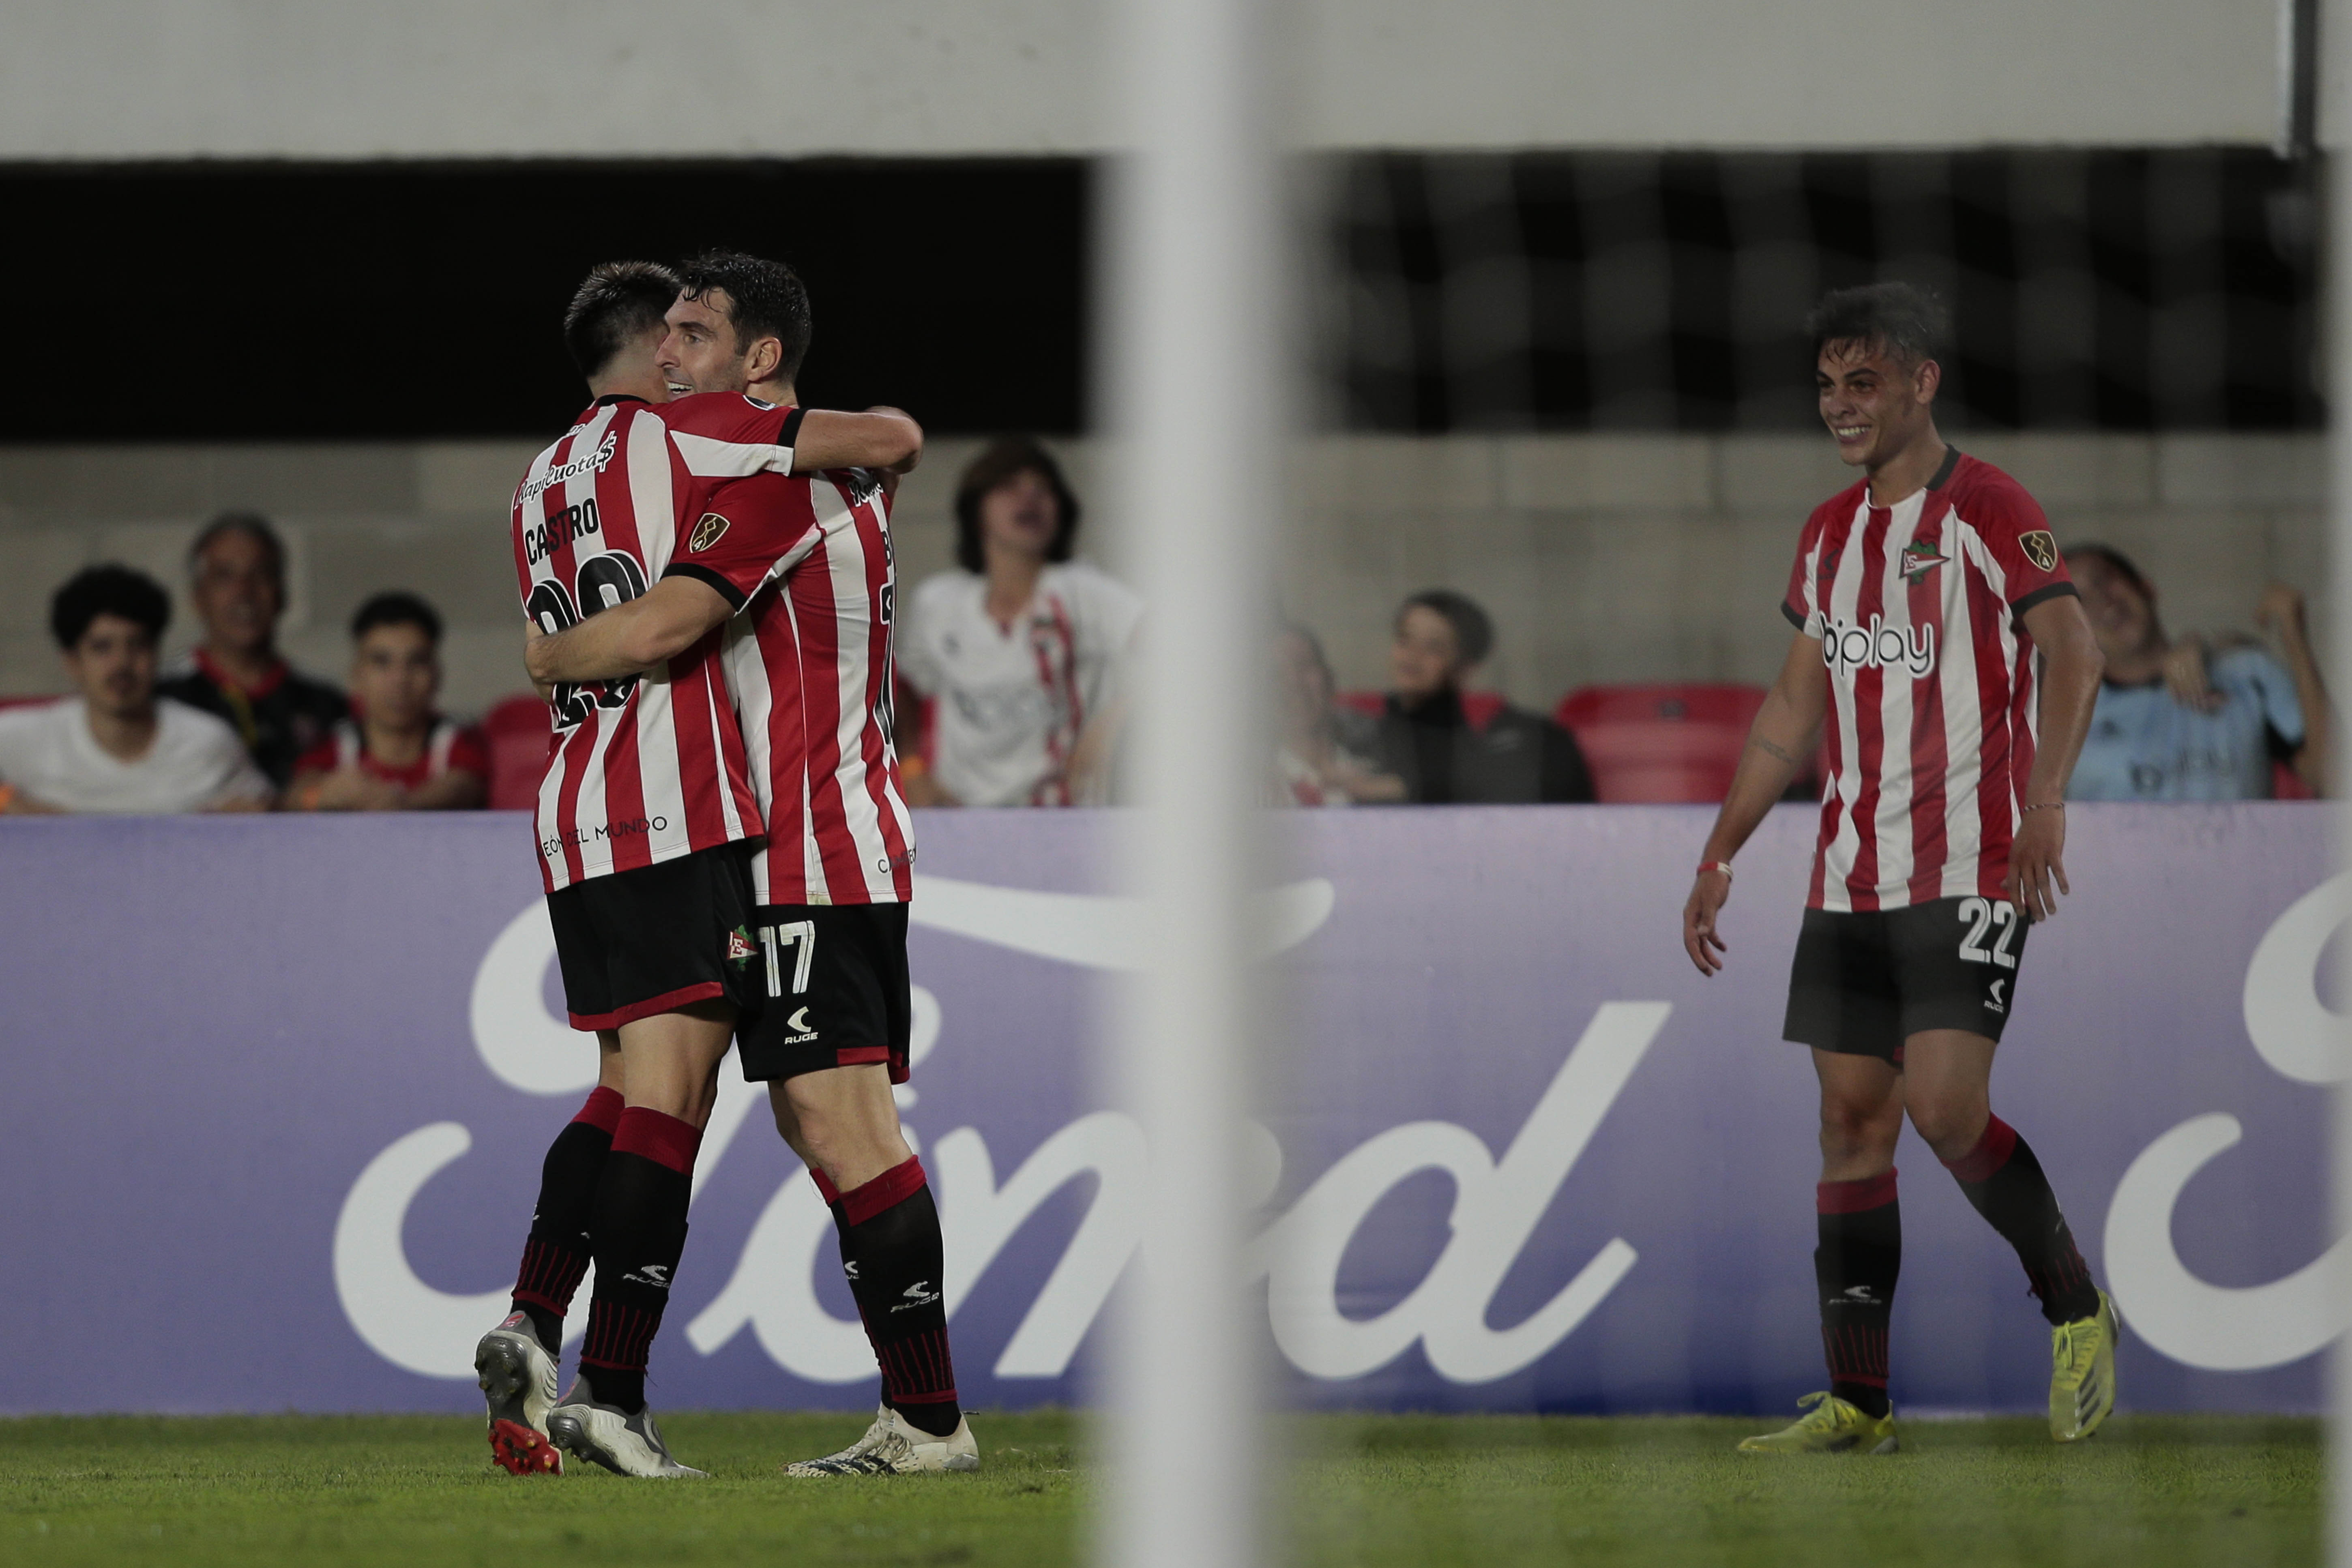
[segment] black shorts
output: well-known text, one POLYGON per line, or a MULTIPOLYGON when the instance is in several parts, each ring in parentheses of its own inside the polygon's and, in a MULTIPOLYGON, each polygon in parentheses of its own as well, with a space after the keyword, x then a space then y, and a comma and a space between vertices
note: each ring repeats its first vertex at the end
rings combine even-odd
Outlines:
POLYGON ((1927 1029, 1958 1029, 1999 1040, 2012 1004, 2029 923, 2005 899, 1948 898, 1894 910, 1862 912, 1806 910, 1794 959, 1783 1037, 1834 1053, 1874 1056, 1900 1066, 1904 1040, 1927 1029))
POLYGON ((700 1001, 720 999, 746 1008, 758 1001, 749 924, 753 908, 748 849, 740 844, 706 849, 655 865, 592 878, 550 893, 549 909, 571 1024, 583 1031, 608 1029, 700 1001))
POLYGON ((908 909, 902 902, 856 905, 761 906, 751 926, 759 957, 752 966, 760 1009, 739 1023, 737 1037, 742 1071, 747 1081, 778 1080, 832 1068, 877 1063, 887 1065, 893 1084, 908 1081, 911 1006, 907 945, 908 909))

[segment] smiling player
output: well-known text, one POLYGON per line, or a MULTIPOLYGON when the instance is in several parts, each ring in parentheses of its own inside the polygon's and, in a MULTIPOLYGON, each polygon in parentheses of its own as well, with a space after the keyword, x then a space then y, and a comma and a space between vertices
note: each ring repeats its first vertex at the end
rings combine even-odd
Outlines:
MULTIPOLYGON (((892 742, 890 703, 895 576, 887 523, 893 473, 915 465, 922 434, 904 415, 876 410, 861 417, 879 437, 898 429, 904 444, 856 468, 759 473, 721 487, 651 592, 566 632, 530 643, 527 663, 537 680, 604 680, 659 659, 725 626, 724 663, 769 830, 768 848, 752 864, 766 1001, 737 1033, 745 1077, 768 1082, 779 1131, 809 1167, 835 1217, 845 1269, 882 1373, 883 1400, 874 1423, 848 1450, 786 1467, 803 1477, 977 1469, 978 1447, 959 1406, 947 1331, 941 1229, 926 1175, 900 1131, 891 1085, 906 1079, 911 1009, 906 942, 915 848, 892 742)), ((680 398, 667 416, 679 436, 761 409, 785 412, 785 443, 809 447, 793 384, 811 334, 806 291, 788 268, 739 253, 713 253, 686 266, 659 361, 680 398)))
POLYGON ((2016 1248, 2053 1331, 2052 1435, 2062 1443, 2091 1436, 2114 1405, 2114 1310, 2091 1278, 2033 1151, 1989 1108, 1989 1073, 2015 995, 2030 922, 2054 915, 2065 881, 2063 797, 2099 686, 2102 657, 2041 509, 2013 479, 1944 443, 1933 421, 1941 321, 1933 301, 1906 284, 1883 283, 1830 293, 1811 317, 1821 412, 1845 462, 1866 477, 1811 513, 1781 610, 1797 629, 1781 672, 1758 717, 1684 910, 1684 945, 1703 975, 1722 967, 1717 920, 1732 889, 1731 861, 1827 730, 1829 766, 1809 899, 1794 961, 1784 1037, 1810 1047, 1822 1093, 1817 1275, 1831 1387, 1794 1426, 1740 1444, 1748 1452, 1894 1452, 1897 1443, 1888 1391, 1888 1326, 1902 1248, 1893 1153, 1906 1115, 1981 1215, 2016 1248))

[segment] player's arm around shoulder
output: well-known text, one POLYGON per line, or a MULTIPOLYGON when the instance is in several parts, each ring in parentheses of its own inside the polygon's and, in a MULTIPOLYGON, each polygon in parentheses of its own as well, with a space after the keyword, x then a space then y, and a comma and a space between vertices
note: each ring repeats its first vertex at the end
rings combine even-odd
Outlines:
POLYGON ((1801 628, 1793 637, 1780 671, 1754 720, 1730 787, 1705 847, 1682 918, 1685 950, 1703 976, 1721 970, 1727 946, 1717 931, 1718 918, 1733 887, 1731 861, 1818 747, 1829 695, 1821 640, 1801 628))
POLYGON ((730 616, 740 605, 703 575, 671 572, 642 595, 596 613, 552 636, 535 624, 526 626, 525 667, 534 686, 614 679, 648 670, 677 656, 730 616))
POLYGON ((859 413, 816 409, 803 410, 792 443, 793 475, 803 475, 837 468, 862 468, 893 475, 909 472, 919 463, 925 436, 919 425, 902 410, 880 405, 859 413))

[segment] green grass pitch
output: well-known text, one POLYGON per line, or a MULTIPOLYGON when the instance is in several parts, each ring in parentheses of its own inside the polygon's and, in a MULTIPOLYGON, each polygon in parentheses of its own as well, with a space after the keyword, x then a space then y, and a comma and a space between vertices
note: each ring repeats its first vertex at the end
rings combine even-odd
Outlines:
MULTIPOLYGON (((2321 1541, 2322 1456, 2315 1421, 2118 1416, 2095 1441, 2062 1450, 2032 1421, 1911 1422, 1905 1454, 1883 1458, 1769 1460, 1727 1451, 1754 1421, 1404 1416, 1285 1417, 1272 1428, 1270 1499, 1287 1561, 1303 1565, 1603 1564, 2050 1564, 2053 1567, 2316 1564, 2321 1541)), ((679 1456, 715 1472, 705 1483, 629 1483, 596 1471, 519 1481, 489 1467, 478 1420, 435 1417, 42 1417, 0 1420, 0 1563, 228 1564, 721 1563, 1047 1565, 1083 1562, 1090 1484, 1080 1419, 1060 1413, 976 1416, 987 1467, 978 1475, 853 1481, 786 1481, 776 1462, 830 1450, 862 1429, 861 1416, 680 1412, 663 1423, 679 1456)))

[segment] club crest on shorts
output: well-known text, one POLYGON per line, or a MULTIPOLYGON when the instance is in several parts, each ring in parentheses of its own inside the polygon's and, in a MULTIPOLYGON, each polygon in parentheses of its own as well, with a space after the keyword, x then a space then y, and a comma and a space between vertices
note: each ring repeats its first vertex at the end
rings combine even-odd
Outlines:
POLYGON ((2039 570, 2048 572, 2055 570, 2059 560, 2059 552, 2053 534, 2049 531, 2038 530, 2021 534, 2019 542, 2025 556, 2039 570))
POLYGON ((747 964, 756 956, 757 950, 747 929, 740 925, 728 932, 726 960, 740 966, 747 964))
POLYGON ((698 520, 688 538, 688 548, 690 552, 700 552, 708 550, 720 539, 730 526, 730 520, 716 512, 706 512, 698 520))

